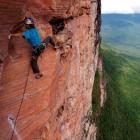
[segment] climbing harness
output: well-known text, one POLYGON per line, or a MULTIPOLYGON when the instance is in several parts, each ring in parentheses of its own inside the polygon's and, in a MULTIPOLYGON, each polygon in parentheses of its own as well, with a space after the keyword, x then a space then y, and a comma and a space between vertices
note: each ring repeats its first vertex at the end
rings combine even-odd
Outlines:
POLYGON ((36 55, 34 56, 39 55, 44 52, 45 48, 46 48, 46 44, 45 43, 41 43, 41 45, 33 50, 33 55, 36 55))

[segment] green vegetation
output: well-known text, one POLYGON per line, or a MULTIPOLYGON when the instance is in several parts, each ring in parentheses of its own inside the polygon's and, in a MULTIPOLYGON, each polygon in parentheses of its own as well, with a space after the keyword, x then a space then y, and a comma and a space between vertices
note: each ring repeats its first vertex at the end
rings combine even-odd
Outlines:
POLYGON ((127 53, 122 53, 126 51, 124 51, 117 49, 115 49, 103 43, 102 46, 101 52, 103 57, 104 63, 105 74, 107 79, 107 100, 104 108, 102 112, 99 124, 98 138, 96 139, 101 140, 139 140, 140 138, 140 84, 140 57, 137 56, 132 54, 128 55, 127 53))
POLYGON ((104 108, 102 111, 99 123, 98 122, 99 127, 97 137, 98 140, 139 140, 140 138, 140 80, 140 43, 139 39, 140 33, 140 14, 124 15, 118 14, 107 14, 102 16, 102 46, 101 53, 103 57, 104 64, 104 68, 107 81, 107 100, 104 108))

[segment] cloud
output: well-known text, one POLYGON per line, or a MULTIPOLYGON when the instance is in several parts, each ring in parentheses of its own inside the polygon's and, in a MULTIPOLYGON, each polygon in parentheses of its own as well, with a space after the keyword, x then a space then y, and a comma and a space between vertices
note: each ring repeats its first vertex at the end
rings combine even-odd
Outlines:
POLYGON ((125 13, 123 14, 128 13, 140 13, 140 0, 102 0, 102 13, 125 13))
POLYGON ((132 7, 134 12, 135 13, 140 13, 140 6, 134 6, 132 7))

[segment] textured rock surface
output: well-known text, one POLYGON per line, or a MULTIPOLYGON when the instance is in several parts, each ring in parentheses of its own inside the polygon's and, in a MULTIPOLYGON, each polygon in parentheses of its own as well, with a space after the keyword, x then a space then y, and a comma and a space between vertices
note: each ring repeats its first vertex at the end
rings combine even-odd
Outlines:
POLYGON ((65 26, 73 33, 72 40, 72 47, 67 58, 61 58, 60 53, 62 52, 52 50, 50 46, 39 59, 39 64, 44 75, 41 80, 35 80, 30 65, 31 49, 27 42, 20 38, 12 38, 12 43, 17 53, 22 55, 18 58, 6 59, 0 67, 0 79, 0 140, 83 140, 87 139, 90 140, 94 139, 96 127, 90 123, 91 102, 92 90, 94 80, 94 76, 98 61, 99 46, 100 40, 99 36, 100 26, 100 0, 28 0, 30 1, 22 0, 17 0, 13 1, 5 0, 0 0, 0 18, 3 19, 0 23, 0 45, 0 52, 4 58, 8 53, 8 36, 10 27, 17 21, 23 18, 24 15, 31 15, 36 20, 36 24, 43 38, 48 35, 51 35, 51 28, 47 22, 54 16, 60 16, 64 18, 73 17, 65 26), (89 130, 85 136, 85 129, 89 130))
POLYGON ((100 106, 101 108, 105 106, 104 105, 106 100, 106 80, 104 72, 103 63, 102 57, 101 56, 99 57, 98 66, 100 78, 100 93, 101 91, 100 100, 100 106))

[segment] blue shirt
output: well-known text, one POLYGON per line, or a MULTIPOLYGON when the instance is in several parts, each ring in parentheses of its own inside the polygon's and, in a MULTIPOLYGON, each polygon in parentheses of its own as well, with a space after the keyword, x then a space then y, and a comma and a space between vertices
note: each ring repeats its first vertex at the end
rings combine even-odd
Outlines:
POLYGON ((22 35, 32 46, 33 47, 35 48, 39 46, 42 42, 41 36, 40 35, 38 29, 34 28, 33 28, 31 29, 30 29, 22 33, 22 35))

